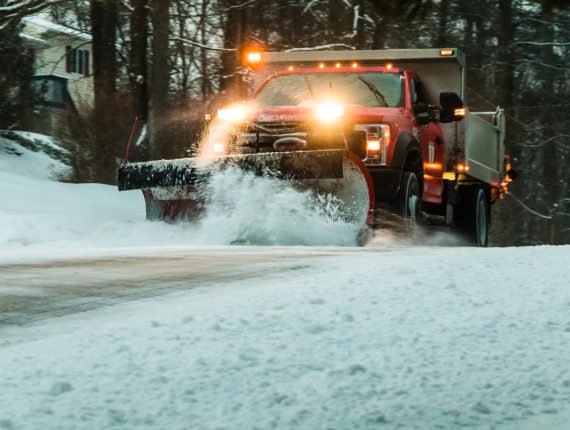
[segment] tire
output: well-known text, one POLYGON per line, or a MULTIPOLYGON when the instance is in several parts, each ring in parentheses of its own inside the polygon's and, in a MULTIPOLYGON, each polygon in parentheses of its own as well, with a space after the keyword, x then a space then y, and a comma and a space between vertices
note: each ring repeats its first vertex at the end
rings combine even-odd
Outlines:
POLYGON ((419 181, 416 173, 414 172, 405 171, 402 177, 402 181, 398 198, 398 202, 397 211, 399 216, 408 221, 414 222, 414 223, 418 221, 420 216, 421 194, 420 182, 419 181))
POLYGON ((488 193, 482 186, 472 186, 466 187, 461 191, 461 196, 460 207, 458 207, 456 225, 460 232, 472 246, 481 247, 487 247, 489 234, 490 220, 490 206, 488 193))

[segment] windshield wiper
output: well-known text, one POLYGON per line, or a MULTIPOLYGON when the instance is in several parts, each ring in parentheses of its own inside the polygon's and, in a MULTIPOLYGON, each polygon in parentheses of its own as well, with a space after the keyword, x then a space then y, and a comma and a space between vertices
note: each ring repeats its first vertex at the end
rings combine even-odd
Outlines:
POLYGON ((387 107, 389 106, 384 95, 372 84, 366 80, 361 76, 358 76, 357 79, 358 79, 367 86, 367 87, 384 106, 387 107))
POLYGON ((310 93, 312 100, 315 97, 313 92, 312 87, 307 76, 305 75, 303 76, 308 89, 310 93))

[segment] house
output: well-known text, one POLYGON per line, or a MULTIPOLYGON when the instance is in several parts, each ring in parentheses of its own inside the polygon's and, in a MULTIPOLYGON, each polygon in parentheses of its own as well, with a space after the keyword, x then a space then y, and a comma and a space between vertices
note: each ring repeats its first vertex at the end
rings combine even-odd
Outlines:
POLYGON ((51 22, 44 14, 24 18, 24 27, 21 35, 33 56, 34 60, 34 83, 37 95, 31 127, 35 132, 61 137, 70 136, 73 125, 87 116, 93 107, 94 99, 92 68, 92 40, 90 35, 51 22))

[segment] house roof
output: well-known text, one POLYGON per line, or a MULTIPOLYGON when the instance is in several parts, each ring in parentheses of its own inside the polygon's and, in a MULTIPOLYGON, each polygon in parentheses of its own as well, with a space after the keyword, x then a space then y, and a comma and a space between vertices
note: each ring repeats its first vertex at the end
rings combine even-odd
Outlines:
POLYGON ((49 46, 49 43, 42 39, 35 37, 29 35, 24 33, 19 34, 29 45, 42 47, 40 46, 49 46))
POLYGON ((53 33, 67 36, 85 41, 91 41, 92 38, 91 35, 52 22, 45 18, 40 15, 34 15, 22 19, 26 22, 36 27, 43 33, 53 33))

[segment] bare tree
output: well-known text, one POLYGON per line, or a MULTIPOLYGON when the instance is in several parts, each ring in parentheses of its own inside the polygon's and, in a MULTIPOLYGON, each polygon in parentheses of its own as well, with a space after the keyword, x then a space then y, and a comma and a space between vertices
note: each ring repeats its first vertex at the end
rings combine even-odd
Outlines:
POLYGON ((64 3, 69 0, 0 0, 0 30, 1 30, 14 23, 22 19, 23 17, 37 13, 49 7, 64 3))
POLYGON ((160 158, 161 152, 161 136, 164 132, 167 125, 169 82, 170 77, 169 48, 169 25, 170 21, 169 0, 153 0, 151 4, 152 40, 152 56, 150 90, 150 107, 149 114, 150 146, 151 158, 155 159, 160 158))

